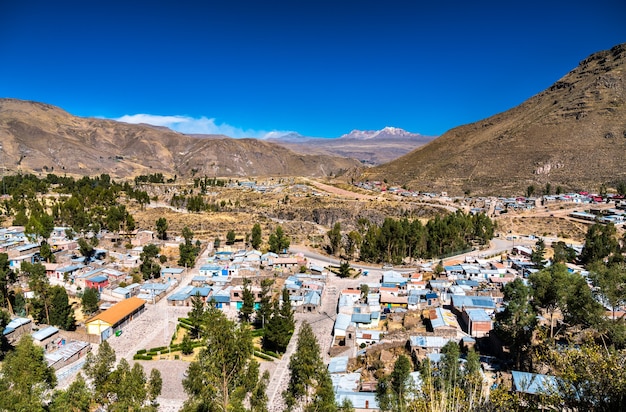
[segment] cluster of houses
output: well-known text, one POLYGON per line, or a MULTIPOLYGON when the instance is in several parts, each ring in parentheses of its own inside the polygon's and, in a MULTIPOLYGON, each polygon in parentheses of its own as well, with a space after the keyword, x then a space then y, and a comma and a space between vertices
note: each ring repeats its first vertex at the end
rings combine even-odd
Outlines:
MULTIPOLYGON (((347 289, 340 291, 336 318, 333 331, 334 339, 329 367, 333 380, 337 402, 349 398, 357 410, 379 409, 374 396, 375 384, 364 379, 360 373, 348 373, 347 368, 348 359, 379 352, 381 357, 390 346, 409 348, 413 358, 420 361, 427 359, 435 364, 441 361, 441 350, 451 340, 466 348, 475 348, 497 356, 480 356, 484 372, 497 370, 501 364, 505 349, 493 331, 496 312, 503 310, 502 286, 518 278, 525 280, 530 272, 529 256, 532 251, 528 247, 529 254, 518 252, 507 259, 499 257, 489 260, 469 258, 462 262, 444 266, 444 273, 436 275, 431 267, 425 265, 413 273, 402 273, 392 270, 384 271, 379 282, 363 283, 360 289, 347 289)), ((513 390, 525 393, 538 393, 553 377, 541 375, 512 372, 513 390)), ((580 267, 569 265, 569 270, 585 272, 580 267)), ((419 377, 415 376, 415 383, 419 385, 419 377)))

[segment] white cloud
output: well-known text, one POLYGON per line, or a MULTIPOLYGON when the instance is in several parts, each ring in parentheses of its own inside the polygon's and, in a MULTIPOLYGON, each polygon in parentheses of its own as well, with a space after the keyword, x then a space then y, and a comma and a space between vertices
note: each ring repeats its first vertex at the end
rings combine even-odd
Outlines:
POLYGON ((242 129, 225 123, 217 124, 214 118, 201 117, 197 118, 176 115, 172 116, 167 116, 144 114, 135 114, 133 115, 125 115, 112 120, 135 124, 143 123, 158 126, 163 126, 182 133, 189 134, 213 134, 224 135, 235 138, 249 137, 262 139, 280 136, 291 132, 274 130, 270 131, 247 129, 242 129))

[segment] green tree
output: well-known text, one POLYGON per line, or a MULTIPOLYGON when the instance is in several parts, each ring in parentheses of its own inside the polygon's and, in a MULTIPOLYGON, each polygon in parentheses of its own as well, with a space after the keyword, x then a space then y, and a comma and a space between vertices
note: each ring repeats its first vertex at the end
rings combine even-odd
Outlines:
POLYGON ((588 228, 585 238, 585 243, 580 258, 582 263, 589 264, 596 261, 605 259, 618 251, 618 244, 616 236, 616 229, 614 225, 610 224, 605 225, 599 224, 594 224, 588 228))
MULTIPOLYGON (((334 401, 334 394, 332 398, 328 392, 328 383, 330 379, 327 368, 322 361, 318 342, 309 323, 303 322, 300 328, 296 350, 290 358, 289 367, 290 377, 287 389, 283 393, 283 397, 288 408, 293 408, 295 404, 304 405, 304 410, 335 411, 337 407, 334 401), (321 407, 316 410, 312 407, 321 407)), ((332 383, 330 387, 332 394, 332 383)))
POLYGON ((205 310, 204 303, 202 299, 198 293, 191 298, 192 304, 192 308, 188 315, 188 319, 190 320, 191 326, 190 332, 191 338, 196 339, 200 337, 202 325, 204 321, 205 310))
POLYGON ((342 261, 339 267, 339 271, 338 276, 341 278, 347 278, 351 276, 351 266, 349 262, 347 261, 342 261))
POLYGON ((229 230, 227 233, 226 237, 227 239, 227 244, 231 244, 230 245, 234 244, 234 243, 236 239, 236 233, 233 231, 235 230, 229 230))
POLYGON ((271 290, 274 280, 269 278, 261 280, 261 295, 258 308, 256 314, 255 318, 256 322, 261 328, 265 328, 266 321, 270 319, 272 315, 272 299, 271 290))
POLYGON ((99 302, 100 298, 97 288, 86 288, 83 293, 81 300, 83 314, 86 316, 90 316, 94 313, 99 309, 99 302))
POLYGON ((354 255, 360 247, 362 240, 361 234, 357 231, 352 230, 348 234, 345 239, 344 249, 348 258, 351 259, 355 256, 354 255))
POLYGON ((178 263, 181 266, 192 268, 195 266, 195 260, 199 253, 199 248, 195 246, 192 242, 194 234, 189 227, 185 226, 182 231, 182 234, 185 242, 179 245, 179 251, 180 257, 178 263))
POLYGON ((287 289, 283 289, 281 302, 274 300, 273 305, 272 314, 268 321, 266 318, 265 334, 263 338, 262 345, 264 349, 280 353, 284 353, 294 331, 295 324, 293 314, 287 289))
POLYGON ((376 391, 376 397, 382 411, 406 411, 407 400, 411 385, 410 376, 412 369, 411 361, 405 355, 401 355, 396 359, 393 370, 389 375, 379 379, 376 391))
POLYGON ((76 329, 74 309, 69 303, 69 299, 66 291, 64 287, 57 285, 50 287, 49 291, 50 299, 50 305, 49 312, 50 316, 49 323, 62 329, 71 331, 76 329))
POLYGON ((626 304, 626 265, 623 263, 616 264, 609 266, 600 263, 596 263, 590 266, 590 277, 594 286, 596 287, 596 292, 612 311, 612 318, 615 322, 616 316, 616 310, 622 305, 626 304))
POLYGON ((40 255, 43 260, 47 262, 53 263, 57 262, 51 248, 49 244, 45 240, 41 242, 40 249, 40 255))
POLYGON ((140 256, 142 262, 139 269, 143 276, 144 280, 152 279, 160 277, 161 268, 159 264, 155 262, 155 258, 159 255, 160 251, 159 247, 153 244, 148 244, 144 246, 140 256))
POLYGON ((79 373, 75 380, 70 385, 66 390, 55 391, 52 398, 49 408, 50 412, 89 412, 91 409, 92 398, 91 400, 91 391, 88 387, 84 377, 79 373))
POLYGON ((251 233, 250 239, 251 247, 256 250, 260 248, 262 241, 262 232, 261 227, 259 223, 255 223, 252 228, 251 233))
POLYGON ((518 368, 522 366, 524 361, 528 360, 528 353, 531 349, 532 337, 537 324, 536 313, 531 303, 531 291, 529 287, 525 285, 521 279, 517 278, 513 282, 509 282, 504 288, 504 298, 506 305, 504 310, 496 314, 496 320, 494 328, 498 336, 502 339, 505 344, 509 346, 514 357, 515 364, 518 368))
POLYGON ((181 343, 181 352, 185 355, 189 355, 193 353, 193 343, 189 334, 185 334, 181 343))
POLYGON ((565 297, 565 306, 563 312, 564 321, 570 325, 577 325, 586 328, 603 324, 604 309, 601 304, 594 299, 592 292, 586 280, 580 274, 574 274, 568 280, 569 284, 565 297))
POLYGON ((161 217, 156 221, 156 226, 157 234, 158 238, 162 240, 167 240, 167 235, 168 223, 166 219, 167 218, 161 217))
POLYGON ((329 239, 329 253, 334 256, 340 249, 342 239, 341 226, 339 222, 334 224, 332 229, 327 232, 327 235, 329 239))
POLYGON ((95 250, 93 246, 84 238, 79 238, 77 243, 78 243, 79 250, 82 256, 84 256, 87 260, 91 260, 95 254, 95 250))
POLYGON ((557 263, 547 268, 533 274, 528 278, 532 286, 533 302, 545 309, 550 316, 550 338, 554 337, 554 315, 557 309, 563 308, 565 293, 567 289, 569 277, 567 267, 562 264, 557 263))
POLYGON ((44 356, 43 349, 35 345, 30 336, 26 335, 21 338, 14 351, 7 354, 0 371, 0 410, 15 411, 44 411, 44 405, 51 390, 56 384, 56 377, 52 368, 48 366, 44 356))
POLYGON ((552 244, 552 247, 554 252, 553 259, 552 259, 554 263, 571 263, 575 261, 577 256, 575 249, 569 246, 563 241, 559 241, 552 244))
POLYGON ((547 262, 544 260, 546 248, 543 239, 539 239, 535 244, 535 248, 531 254, 530 261, 534 264, 535 268, 539 268, 540 269, 544 267, 547 262))
POLYGON ((13 313, 13 309, 11 301, 12 287, 17 280, 17 277, 14 271, 10 268, 10 264, 7 253, 0 253, 0 307, 4 307, 8 309, 9 313, 13 313))
POLYGON ((535 188, 534 185, 531 185, 527 187, 526 192, 526 197, 531 197, 533 196, 535 192, 535 188))
POLYGON ((239 316, 244 322, 249 323, 251 319, 251 315, 254 313, 255 299, 254 294, 251 289, 251 280, 247 278, 243 278, 242 301, 242 306, 239 312, 239 316))
POLYGON ((290 242, 289 238, 285 235, 281 226, 277 226, 274 233, 271 234, 269 238, 269 250, 274 253, 282 253, 283 250, 287 250, 290 246, 290 242))
POLYGON ((183 386, 189 397, 184 406, 183 411, 216 411, 243 410, 243 403, 250 400, 259 380, 258 375, 259 371, 258 364, 253 358, 253 348, 252 337, 249 327, 244 324, 238 324, 228 319, 224 313, 210 305, 206 312, 204 325, 202 331, 206 344, 201 350, 196 360, 190 364, 183 382, 183 386))
POLYGON ((46 275, 44 266, 40 263, 32 264, 28 262, 22 262, 20 269, 23 274, 28 277, 28 284, 31 290, 35 293, 36 297, 34 303, 37 310, 34 311, 33 316, 40 322, 50 324, 50 288, 49 281, 46 275))
POLYGON ((156 397, 160 394, 162 387, 162 379, 159 371, 155 369, 152 370, 149 380, 147 379, 142 366, 136 363, 131 367, 126 359, 121 359, 115 368, 115 352, 105 340, 100 346, 97 354, 89 353, 84 366, 84 372, 91 381, 93 386, 93 402, 98 406, 106 410, 115 411, 127 411, 131 410, 138 411, 156 411, 156 397))
MULTIPOLYGON (((3 332, 0 336, 0 361, 2 361, 6 353, 10 348, 10 344, 3 332)), ((10 314, 6 311, 4 309, 0 309, 0 330, 4 331, 6 327, 9 323, 11 319, 10 318, 10 314)))

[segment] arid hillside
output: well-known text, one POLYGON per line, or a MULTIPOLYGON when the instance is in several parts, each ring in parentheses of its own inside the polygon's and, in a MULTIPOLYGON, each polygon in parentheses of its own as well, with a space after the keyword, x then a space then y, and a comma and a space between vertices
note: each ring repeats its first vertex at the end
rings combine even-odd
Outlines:
POLYGON ((10 172, 21 171, 48 172, 87 175, 107 173, 115 177, 131 177, 135 175, 160 172, 168 175, 189 176, 195 174, 201 175, 231 177, 244 176, 321 176, 334 175, 358 166, 358 161, 337 156, 297 154, 283 147, 268 142, 251 139, 234 139, 223 136, 213 136, 201 138, 178 133, 165 128, 146 125, 136 125, 101 119, 76 117, 56 107, 41 103, 9 99, 0 99, 0 141, 2 145, 0 167, 10 172))
POLYGON ((391 184, 404 184, 415 190, 445 190, 453 194, 463 193, 500 195, 522 193, 531 185, 541 189, 549 182, 552 188, 598 190, 601 184, 610 185, 626 179, 624 163, 626 158, 626 44, 620 44, 611 49, 593 54, 548 89, 534 96, 515 108, 478 122, 454 128, 428 144, 390 163, 366 171, 363 179, 386 179, 391 184))

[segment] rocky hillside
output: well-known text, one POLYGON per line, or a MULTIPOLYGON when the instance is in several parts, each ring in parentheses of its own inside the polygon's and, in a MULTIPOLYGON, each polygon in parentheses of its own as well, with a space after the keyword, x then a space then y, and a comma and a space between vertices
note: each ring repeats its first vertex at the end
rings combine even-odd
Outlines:
POLYGON ((252 139, 234 139, 223 136, 215 136, 200 138, 182 134, 160 127, 128 124, 109 120, 76 117, 56 107, 41 103, 9 99, 0 99, 0 168, 10 171, 66 173, 84 175, 107 173, 117 177, 128 177, 140 174, 160 172, 169 175, 188 176, 192 174, 226 177, 250 176, 324 176, 336 173, 359 166, 359 161, 333 156, 295 153, 279 145, 252 139))
POLYGON ((608 50, 593 54, 548 89, 534 96, 515 108, 475 123, 454 128, 428 144, 394 161, 377 168, 370 169, 362 178, 387 179, 389 183, 404 184, 415 190, 444 190, 457 194, 469 191, 474 194, 507 194, 522 193, 532 184, 538 192, 550 182, 551 188, 599 190, 600 185, 626 180, 626 65, 626 43, 608 50))

